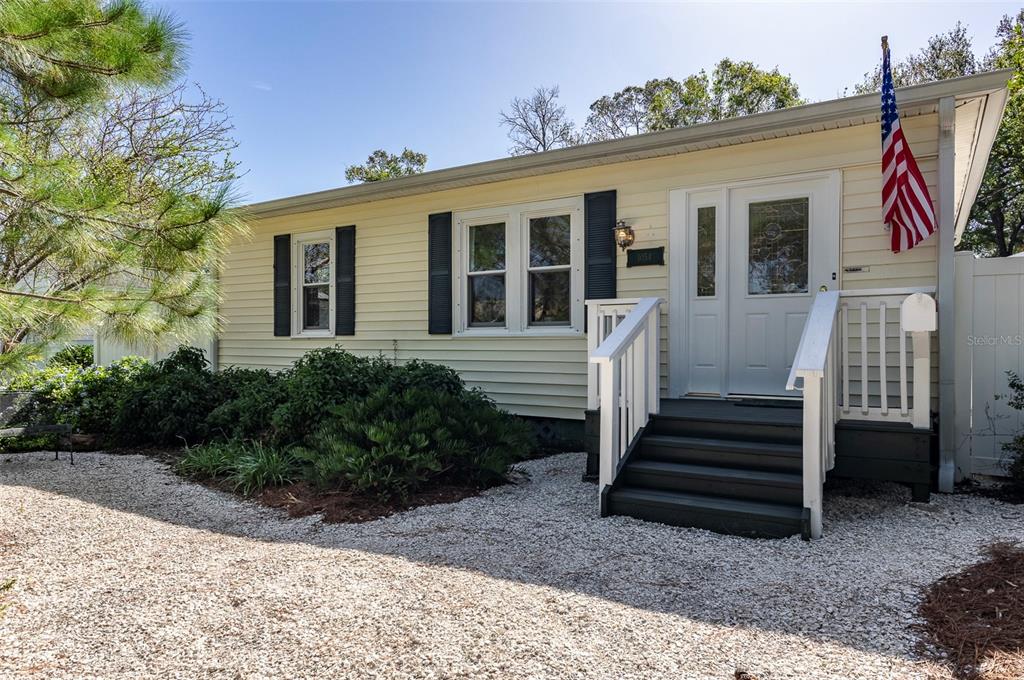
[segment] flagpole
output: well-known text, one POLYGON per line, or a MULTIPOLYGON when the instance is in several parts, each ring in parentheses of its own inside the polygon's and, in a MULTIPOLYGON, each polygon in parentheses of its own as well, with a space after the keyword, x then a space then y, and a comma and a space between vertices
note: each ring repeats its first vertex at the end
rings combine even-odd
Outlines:
POLYGON ((884 34, 881 38, 881 44, 883 55, 889 50, 888 41, 888 36, 884 34))

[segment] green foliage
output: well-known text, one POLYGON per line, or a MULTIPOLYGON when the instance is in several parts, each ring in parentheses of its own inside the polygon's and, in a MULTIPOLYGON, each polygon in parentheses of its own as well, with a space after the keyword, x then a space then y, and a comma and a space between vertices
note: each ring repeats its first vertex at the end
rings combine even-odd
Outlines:
POLYGON ((478 391, 447 392, 411 387, 399 393, 382 387, 364 399, 352 401, 332 409, 332 417, 311 440, 310 445, 296 450, 295 456, 308 465, 308 478, 321 487, 345 486, 384 498, 404 498, 436 480, 484 484, 492 483, 502 478, 510 464, 525 457, 532 449, 532 434, 527 424, 497 409, 493 402, 478 391))
POLYGON ((93 349, 91 345, 71 344, 66 346, 53 355, 47 362, 47 366, 52 367, 68 366, 72 367, 87 368, 93 365, 93 349))
POLYGON ((179 474, 202 479, 213 479, 226 476, 232 473, 235 461, 238 456, 238 444, 214 443, 194 446, 187 449, 185 455, 176 462, 175 469, 179 474))
POLYGON ((585 128, 585 137, 589 140, 613 139, 646 132, 668 129, 784 108, 803 103, 798 87, 789 76, 781 73, 777 67, 771 70, 761 69, 752 62, 723 59, 717 63, 710 76, 704 70, 689 76, 681 82, 671 78, 649 80, 642 86, 629 86, 611 95, 603 96, 591 104, 585 128))
MULTIPOLYGON (((1010 442, 1003 445, 1003 450, 1011 455, 1006 469, 1010 479, 1010 484, 1024 492, 1024 433, 1020 433, 1010 442)), ((1008 401, 1010 406, 1018 410, 1024 410, 1024 382, 1014 371, 1008 371, 1008 384, 1012 393, 1008 401)))
POLYGON ((193 96, 185 85, 173 83, 183 69, 183 31, 166 13, 149 11, 139 0, 8 0, 0 3, 0 208, 3 219, 0 240, 0 378, 22 371, 51 344, 68 341, 86 327, 98 327, 120 339, 150 342, 169 334, 186 339, 215 326, 217 291, 213 273, 231 239, 244 229, 232 190, 237 165, 229 156, 235 145, 223 105, 201 93, 193 96))
POLYGON ((345 178, 350 182, 373 182, 422 173, 427 162, 427 155, 404 148, 401 154, 392 154, 382 149, 377 149, 370 154, 365 164, 348 166, 345 171, 345 178))
POLYGON ((214 376, 202 351, 192 347, 181 347, 171 355, 155 364, 145 364, 127 387, 121 408, 114 414, 110 429, 114 439, 122 444, 190 444, 204 442, 210 434, 206 417, 222 400, 214 376))
POLYGON ((70 424, 78 432, 103 433, 111 431, 112 421, 124 406, 124 400, 139 378, 152 367, 147 361, 139 357, 125 357, 108 367, 61 364, 49 365, 45 369, 23 374, 10 383, 9 389, 19 391, 32 391, 33 395, 14 417, 13 421, 28 424, 70 424))
POLYGON ((0 438, 0 453, 15 453, 54 450, 57 444, 58 435, 50 434, 45 435, 31 436, 4 437, 0 438))
POLYGON ((199 478, 225 480, 246 495, 305 476, 323 488, 341 487, 386 498, 404 498, 436 481, 486 485, 502 478, 510 464, 533 453, 533 431, 527 423, 504 412, 479 391, 467 390, 459 375, 449 367, 416 360, 400 365, 380 357, 362 358, 335 347, 308 352, 290 370, 279 373, 241 368, 212 373, 201 350, 184 346, 155 365, 138 358, 126 358, 109 367, 57 365, 20 377, 11 387, 35 392, 22 414, 25 422, 70 423, 78 430, 105 435, 118 444, 191 445, 176 465, 178 473, 199 478))
MULTIPOLYGON (((935 35, 929 38, 927 45, 916 53, 901 60, 895 60, 890 64, 895 87, 901 87, 973 74, 983 69, 983 64, 974 55, 972 41, 965 26, 958 21, 955 27, 948 32, 935 35)), ((864 74, 864 79, 854 87, 854 93, 859 94, 879 92, 881 88, 881 56, 878 65, 873 71, 864 74)))
POLYGON ((233 487, 245 495, 251 495, 268 487, 281 486, 295 480, 300 473, 297 461, 287 450, 275 449, 258 442, 250 443, 232 441, 207 444, 189 448, 184 457, 179 460, 175 467, 180 474, 203 479, 217 479, 226 478, 233 487))
POLYGON ((285 374, 281 376, 272 399, 276 404, 271 420, 273 441, 279 445, 299 443, 318 429, 320 425, 329 415, 329 409, 355 399, 359 399, 382 387, 398 393, 414 386, 451 394, 463 391, 464 384, 456 372, 447 367, 415 360, 399 367, 382 357, 359 357, 338 348, 322 348, 308 352, 285 374))
POLYGON ((265 369, 251 369, 229 368, 212 375, 216 385, 215 392, 220 395, 221 401, 211 411, 206 419, 207 432, 212 437, 246 440, 266 439, 272 436, 271 423, 274 412, 285 402, 285 374, 272 372, 265 369))
POLYGON ((247 496, 267 488, 286 484, 298 477, 300 471, 296 460, 289 451, 267 447, 259 442, 244 447, 235 460, 230 480, 235 489, 247 496))

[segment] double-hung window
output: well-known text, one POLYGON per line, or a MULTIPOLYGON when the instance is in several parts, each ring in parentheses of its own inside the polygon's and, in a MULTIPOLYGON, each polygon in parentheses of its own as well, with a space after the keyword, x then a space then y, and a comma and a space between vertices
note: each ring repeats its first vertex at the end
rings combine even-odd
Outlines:
POLYGON ((295 296, 293 307, 293 335, 328 336, 334 335, 335 301, 335 276, 334 267, 335 239, 334 230, 293 236, 293 263, 292 286, 295 296))
POLYGON ((546 334, 580 334, 583 329, 583 213, 582 196, 565 199, 461 212, 455 215, 455 283, 453 290, 457 334, 473 335, 546 334))

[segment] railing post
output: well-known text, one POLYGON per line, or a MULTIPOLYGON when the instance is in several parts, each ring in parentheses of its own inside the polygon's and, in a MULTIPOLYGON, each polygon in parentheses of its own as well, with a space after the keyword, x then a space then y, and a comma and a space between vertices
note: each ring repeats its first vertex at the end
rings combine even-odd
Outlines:
POLYGON ((913 407, 911 417, 913 428, 930 428, 930 391, 931 381, 930 332, 926 331, 916 331, 912 334, 913 360, 913 407))
MULTIPOLYGON (((587 333, 588 359, 601 342, 601 330, 599 326, 599 305, 595 301, 586 304, 587 322, 587 333)), ((599 407, 598 388, 598 365, 588 361, 587 374, 587 410, 594 410, 599 407)))
POLYGON ((602 490, 613 482, 615 477, 617 462, 614 452, 618 447, 620 435, 619 401, 620 383, 620 370, 615 361, 604 361, 599 365, 600 387, 600 407, 601 411, 600 430, 600 453, 599 486, 602 490))
POLYGON ((821 375, 803 375, 803 467, 802 471, 803 481, 803 506, 810 512, 810 538, 820 538, 822 534, 822 457, 821 452, 822 434, 821 430, 822 424, 821 408, 822 404, 821 375))
POLYGON ((647 331, 646 335, 647 345, 646 351, 647 361, 647 387, 649 391, 647 398, 647 409, 643 415, 658 413, 660 408, 660 310, 656 309, 647 319, 647 331))

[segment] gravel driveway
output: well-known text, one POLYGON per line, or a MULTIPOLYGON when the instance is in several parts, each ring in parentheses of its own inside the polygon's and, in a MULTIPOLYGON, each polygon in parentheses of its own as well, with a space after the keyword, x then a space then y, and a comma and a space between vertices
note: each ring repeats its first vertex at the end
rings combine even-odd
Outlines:
POLYGON ((997 537, 1024 538, 1024 509, 969 496, 939 496, 929 505, 910 504, 905 490, 891 486, 869 498, 831 494, 826 503, 826 538, 812 543, 742 539, 621 518, 597 519, 595 486, 579 481, 582 455, 566 454, 524 464, 521 482, 451 505, 428 507, 363 525, 324 525, 314 518, 296 519, 184 481, 148 457, 78 454, 74 468, 45 454, 0 455, 0 576, 17 578, 11 607, 0 624, 0 677, 474 677, 731 678, 739 666, 764 679, 924 677, 928 668, 913 658, 914 637, 909 629, 919 587, 976 559, 979 547, 997 537))

